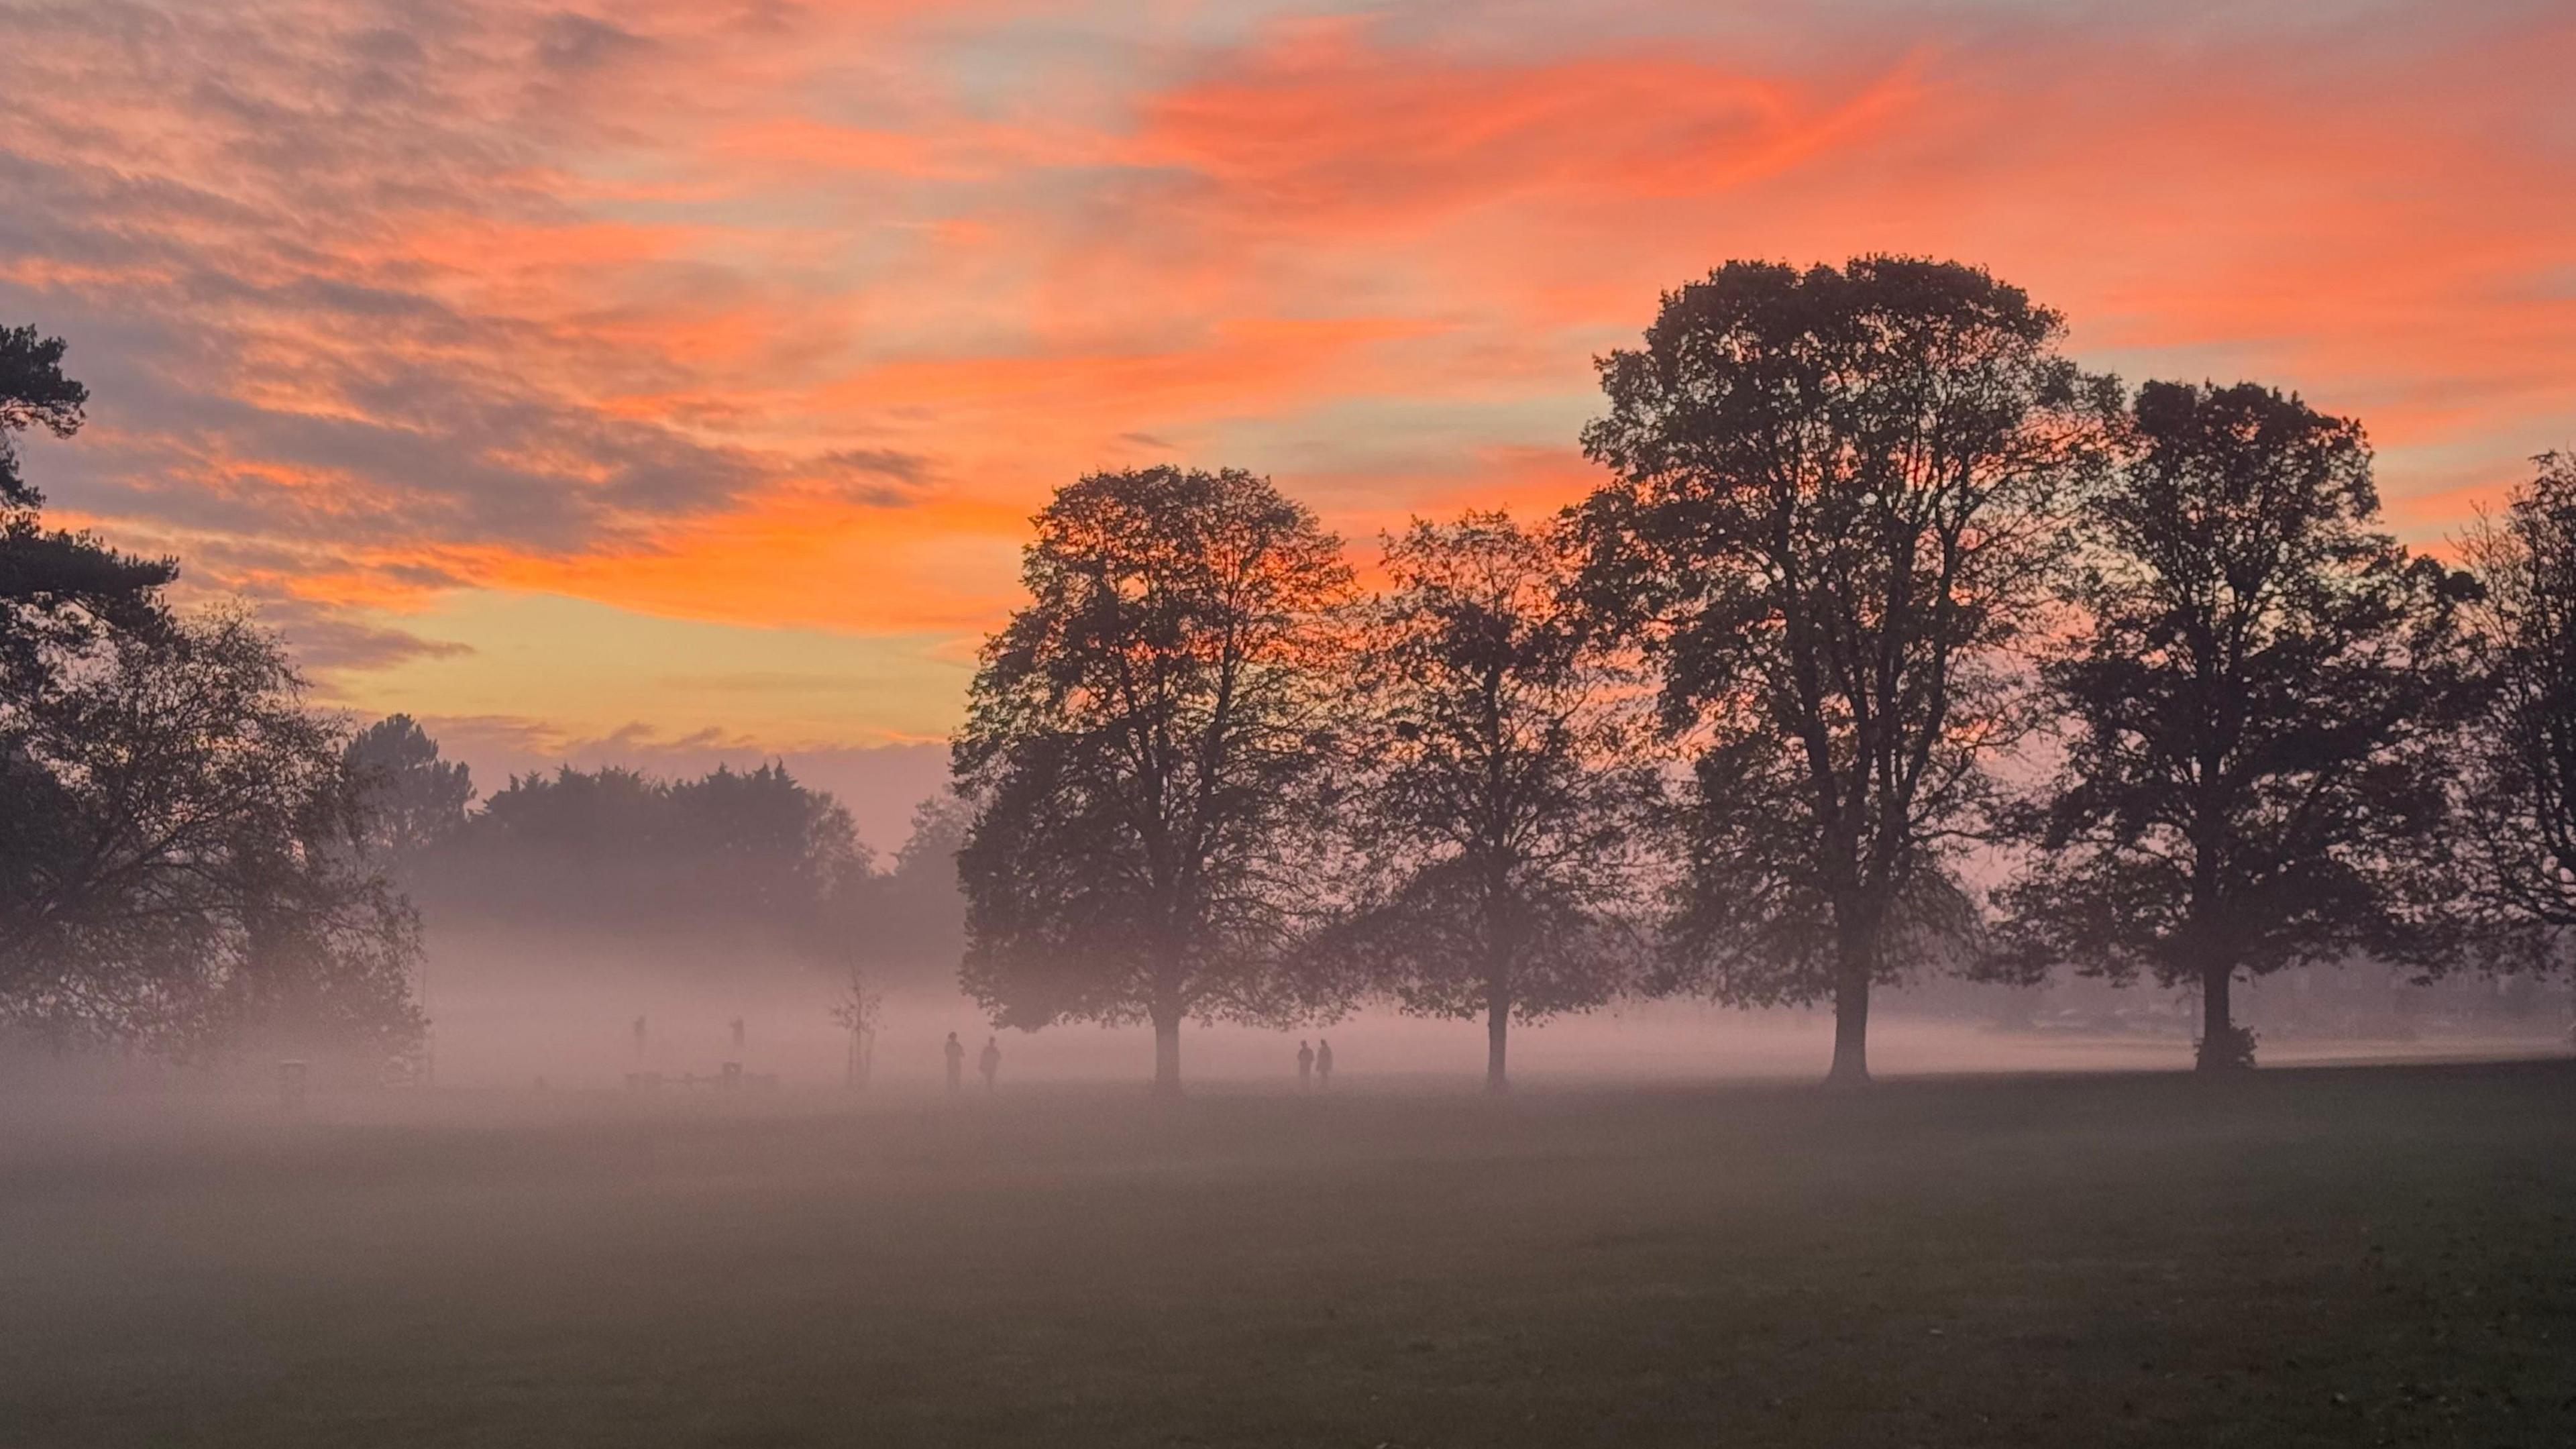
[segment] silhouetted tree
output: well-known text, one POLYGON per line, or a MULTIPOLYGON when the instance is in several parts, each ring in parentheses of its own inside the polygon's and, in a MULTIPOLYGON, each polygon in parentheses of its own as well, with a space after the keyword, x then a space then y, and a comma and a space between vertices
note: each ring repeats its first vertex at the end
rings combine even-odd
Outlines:
POLYGON ((721 766, 702 778, 667 783, 618 766, 513 777, 434 857, 426 893, 441 918, 477 915, 505 924, 659 944, 694 935, 738 945, 756 940, 835 969, 847 964, 846 935, 855 920, 846 903, 866 890, 873 864, 846 811, 831 795, 799 784, 780 763, 745 772, 721 766))
POLYGON ((1613 352, 1599 364, 1611 411, 1585 429, 1586 453, 1618 472, 1578 513, 1591 553, 1585 590, 1597 607, 1632 624, 1662 674, 1662 725, 1699 748, 1685 812, 1688 872, 1674 937, 1689 981, 1734 1002, 1835 1001, 1834 1080, 1864 1081, 1870 986, 1895 973, 1894 944, 1966 924, 1944 847, 1978 820, 1990 794, 1983 764, 2023 723, 2001 654, 2028 630, 2064 547, 2062 520, 2074 486, 2098 470, 2103 421, 2117 410, 2117 384, 2085 375, 2059 354, 2063 320, 1977 269, 1926 261, 1865 256, 1840 270, 1735 262, 1667 296, 1642 349, 1613 352))
POLYGON ((829 793, 808 788, 793 779, 782 763, 774 762, 746 772, 721 766, 698 779, 675 781, 669 788, 670 834, 696 862, 689 872, 703 890, 761 919, 779 921, 800 933, 817 934, 823 925, 821 903, 871 873, 873 862, 845 807, 829 793))
POLYGON ((115 633, 42 695, 8 702, 11 796, 37 808, 11 814, 0 876, 0 1020, 50 1034, 189 1048, 256 1027, 306 1041, 400 1047, 420 1026, 408 991, 416 928, 409 905, 351 862, 358 806, 335 725, 301 707, 300 684, 279 643, 241 617, 222 615, 115 633))
POLYGON ((2365 949, 2402 954, 2418 941, 2408 885, 2443 821, 2445 748, 2461 695, 2455 609, 2466 582, 2372 528, 2378 508, 2362 429, 2261 385, 2197 386, 2157 382, 2138 390, 2127 459, 2084 511, 2090 552, 2071 592, 2081 623, 2041 676, 2070 726, 2062 768, 2023 827, 2039 848, 2033 869, 2005 892, 2024 946, 2121 979, 2145 969, 2166 983, 2197 982, 2205 1005, 2199 1065, 2210 1070, 2251 1064, 2252 1040, 2231 1019, 2232 979, 2365 949))
POLYGON ((359 732, 348 744, 344 762, 363 798, 361 838, 367 847, 399 866, 452 837, 464 827, 474 791, 467 765, 442 760, 438 744, 407 714, 394 714, 359 732))
POLYGON ((1327 934, 1326 948, 1357 953, 1410 1013, 1486 1020, 1489 1092, 1507 1089, 1507 1026, 1597 1005, 1618 990, 1636 957, 1622 907, 1636 879, 1640 844, 1658 776, 1644 749, 1647 733, 1639 678, 1566 595, 1579 561, 1561 530, 1519 527, 1506 513, 1469 513, 1450 525, 1420 521, 1384 542, 1387 592, 1367 608, 1353 675, 1355 716, 1341 801, 1364 873, 1354 911, 1327 934))
POLYGON ((15 435, 40 425, 59 438, 69 438, 82 426, 88 394, 84 385, 64 375, 60 367, 67 346, 61 338, 45 338, 32 326, 0 327, 0 507, 34 508, 43 498, 19 473, 15 435))
POLYGON ((307 1045, 405 1047, 421 1025, 408 989, 417 928, 408 904, 354 861, 357 802, 336 725, 302 708, 300 683, 277 641, 236 615, 181 618, 160 597, 176 566, 119 555, 88 535, 43 529, 36 514, 43 497, 20 473, 15 435, 34 426, 70 438, 82 423, 87 390, 61 373, 64 344, 25 327, 0 329, 0 1022, 53 1035, 196 1048, 258 1029, 307 1045))
POLYGON ((2466 740, 2457 880, 2466 898, 2514 945, 2523 965, 2551 959, 2528 954, 2546 947, 2556 930, 2576 925, 2576 455, 2552 453, 2536 458, 2534 478, 2514 491, 2499 514, 2481 515, 2462 538, 2462 558, 2482 588, 2469 609, 2482 689, 2476 723, 2466 740))
POLYGON ((863 967, 852 966, 847 985, 828 1010, 831 1020, 850 1035, 846 1046, 844 1084, 854 1088, 865 1088, 872 1075, 875 1040, 883 1019, 883 993, 871 987, 863 967))
POLYGON ((63 341, 40 337, 33 327, 0 327, 0 691, 21 698, 48 688, 51 669, 106 628, 142 629, 155 626, 163 617, 159 591, 177 576, 175 561, 144 561, 112 551, 89 534, 45 529, 38 520, 43 494, 21 476, 15 436, 39 425, 58 437, 70 438, 82 424, 87 389, 62 374, 63 341))
POLYGON ((953 757, 958 782, 978 807, 957 864, 967 900, 966 988, 1004 1024, 1031 1027, 1068 1019, 1149 1020, 1156 1034, 1156 1091, 1179 1092, 1179 1028, 1185 1017, 1281 1022, 1317 1005, 1312 982, 1277 968, 1291 886, 1280 846, 1300 820, 1293 798, 1328 758, 1332 701, 1325 683, 1330 614, 1346 602, 1351 580, 1337 540, 1267 481, 1236 470, 1212 473, 1161 468, 1091 475, 1062 490, 1040 515, 1022 569, 1030 600, 985 646, 953 757))
POLYGON ((872 879, 866 892, 852 896, 843 935, 853 960, 868 967, 868 978, 879 987, 953 987, 965 949, 965 904, 959 885, 957 858, 973 816, 970 803, 949 791, 920 802, 913 815, 910 833, 888 870, 872 879))

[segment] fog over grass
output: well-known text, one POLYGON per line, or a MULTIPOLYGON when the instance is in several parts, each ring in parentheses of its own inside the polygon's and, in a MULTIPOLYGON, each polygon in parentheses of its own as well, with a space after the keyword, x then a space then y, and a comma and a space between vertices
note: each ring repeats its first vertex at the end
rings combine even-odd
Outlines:
MULTIPOLYGON (((663 1096, 710 1093, 727 1062, 739 1062, 755 1090, 831 1102, 930 1095, 943 1089, 942 1040, 953 1030, 973 1055, 989 1036, 1002 1048, 1001 1090, 1009 1095, 1146 1086, 1154 1056, 1149 1028, 1066 1025, 1033 1032, 992 1029, 977 1004, 949 990, 897 987, 886 994, 867 1093, 847 1088, 848 1034, 829 1014, 844 985, 805 961, 680 949, 654 956, 594 940, 462 931, 432 954, 427 975, 437 1089, 480 1096, 644 1091, 641 1074, 658 1074, 663 1096)), ((1885 1075, 2184 1070, 2191 1065, 2193 1022, 2188 994, 2072 981, 2039 990, 1950 984, 1892 993, 1873 1031, 1885 1075)), ((2286 1065, 2550 1056, 2567 1051, 2576 995, 2560 983, 2454 981, 2424 987, 2367 963, 2262 981, 2247 994, 2247 1015, 2264 1038, 2266 1059, 2286 1065)), ((1515 1083, 1535 1092, 1600 1085, 1813 1080, 1831 1049, 1831 1013, 1823 1008, 1750 1011, 1685 999, 1632 1001, 1515 1030, 1515 1083)), ((1294 1092, 1298 1044, 1329 1039, 1336 1053, 1335 1093, 1453 1093, 1481 1086, 1485 1046, 1481 1022, 1414 1018, 1375 1003, 1331 1024, 1282 1031, 1221 1024, 1187 1027, 1182 1050, 1194 1093, 1294 1092)), ((0 1054, 0 1077, 15 1084, 22 1111, 79 1098, 141 1112, 186 1111, 186 1098, 230 1098, 262 1111, 274 1096, 274 1061, 237 1053, 188 1064, 133 1057, 57 1056, 23 1045, 0 1054)), ((320 1083, 315 1112, 435 1117, 437 1109, 382 1089, 364 1063, 342 1062, 320 1083)))
MULTIPOLYGON (((1427 1033, 1352 1034, 1349 1090, 1306 1099, 1217 1079, 1180 1103, 1149 1100, 1130 1053, 1126 1084, 1020 1081, 949 1103, 907 1072, 861 1103, 836 1093, 386 1092, 120 1133, 10 1117, 0 1138, 0 1443, 37 1445, 660 1444, 1440 1445, 2563 1444, 2576 1437, 2576 1289, 2566 1249, 2576 1195, 2576 1078, 2567 1062, 2268 1071, 2217 1084, 2176 1073, 1895 1080, 1856 1095, 1753 1083, 1584 1090, 1543 1074, 1513 1099, 1385 1089, 1375 1053, 1427 1033)), ((1965 1035, 1923 1034, 1926 1064, 1965 1035)))

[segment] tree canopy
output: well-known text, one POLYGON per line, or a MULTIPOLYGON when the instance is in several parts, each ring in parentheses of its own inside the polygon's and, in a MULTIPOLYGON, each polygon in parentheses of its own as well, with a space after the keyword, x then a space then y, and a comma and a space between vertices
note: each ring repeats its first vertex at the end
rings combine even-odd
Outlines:
POLYGON ((2510 494, 2499 512, 2480 516, 2462 541, 2462 558, 2480 587, 2468 611, 2482 689, 2461 783, 2461 836, 2456 878, 2464 899, 2475 905, 2486 927, 2523 951, 2544 945, 2557 929, 2576 925, 2576 455, 2552 452, 2534 459, 2534 475, 2510 494))
POLYGON ((1585 452, 1617 475, 1581 506, 1577 521, 1590 552, 1584 591, 1594 607, 1631 627, 1660 672, 1662 726, 1696 753, 1684 821, 1687 880, 1674 938, 1681 976, 1736 1002, 1833 1000, 1837 1019, 1833 1076, 1865 1079, 1869 990, 1900 966, 1890 945, 1967 919, 1944 865, 1950 843, 1979 820, 1991 794, 1984 763, 2025 725, 2004 654, 2029 631, 2065 547, 2063 522, 2078 487, 2098 470, 2117 388, 2062 357, 2063 319, 1980 270, 1950 263, 1862 256, 1841 269, 1734 262, 1668 295, 1641 348, 1613 352, 1598 364, 1610 410, 1584 431, 1585 452))
POLYGON ((408 979, 418 946, 411 908, 353 859, 358 803, 335 724, 302 707, 300 682, 277 642, 240 616, 220 614, 110 635, 94 658, 49 690, 0 702, 11 809, 0 817, 0 1019, 53 1036, 126 1040, 178 1048, 200 1048, 248 1027, 281 1032, 298 1041, 402 1049, 418 1032, 408 979))
POLYGON ((424 897, 455 917, 658 944, 694 939, 767 945, 823 962, 839 962, 848 949, 839 934, 845 898, 868 890, 872 861, 843 806, 773 762, 745 772, 721 766, 701 777, 668 782, 617 766, 518 776, 493 794, 432 853, 422 875, 424 897))
POLYGON ((42 502, 42 494, 21 475, 14 436, 39 425, 59 438, 69 438, 83 425, 88 393, 84 386, 61 371, 67 344, 61 339, 44 337, 34 326, 0 327, 0 508, 34 508, 42 502))
POLYGON ((442 759, 438 745, 410 715, 397 713, 359 731, 346 746, 344 761, 364 799, 362 828, 367 846, 394 862, 411 863, 464 828, 475 791, 466 765, 442 759))
POLYGON ((2080 620, 2070 640, 2041 669, 2048 700, 2069 723, 2062 768, 2022 827, 2039 848, 2037 866, 2005 895, 2027 940, 2090 971, 2199 983, 2204 999, 2203 1067, 2249 1063, 2252 1043, 2231 1021, 2231 979, 2361 948, 2402 954, 2419 940, 2409 885, 2441 831, 2447 747, 2463 693, 2455 624, 2465 581, 2373 528, 2379 509, 2361 427, 2261 385, 2207 386, 2151 382, 2137 392, 2121 468, 2083 510, 2086 555, 2069 588, 2080 620))
POLYGON ((41 527, 41 493, 20 474, 15 435, 36 425, 67 439, 81 426, 87 390, 61 373, 65 344, 21 327, 0 328, 0 1022, 61 1039, 115 1040, 192 1051, 258 1031, 300 1044, 407 1050, 421 1028, 411 989, 418 930, 411 906, 357 859, 360 804, 336 722, 303 706, 302 682, 276 639, 236 612, 178 613, 161 596, 176 566, 127 558, 90 537, 41 527))
POLYGON ((1325 950, 1354 954, 1408 1012, 1486 1020, 1489 1091, 1505 1088, 1507 1026, 1599 1005, 1629 981, 1635 959, 1628 906, 1635 896, 1658 773, 1645 741, 1642 680, 1616 645, 1568 596, 1579 559, 1562 530, 1518 525, 1506 514, 1471 512, 1448 524, 1418 521, 1384 541, 1385 592, 1363 609, 1352 673, 1355 723, 1337 793, 1362 868, 1356 901, 1326 937, 1325 950))
POLYGON ((1032 1027, 1069 1018, 1153 1023, 1158 1091, 1179 1091, 1178 1028, 1188 1018, 1282 1022, 1323 1005, 1313 980, 1277 968, 1299 886, 1282 848, 1294 830, 1315 825, 1295 802, 1330 758, 1332 621, 1352 590, 1339 542, 1305 509, 1253 474, 1157 468, 1090 475, 1061 490, 1040 515, 1022 567, 1029 600, 986 644, 954 751, 955 776, 977 809, 957 861, 968 904, 965 985, 1004 1024, 1032 1027))
POLYGON ((22 476, 15 436, 39 425, 60 439, 72 437, 84 422, 87 389, 61 372, 65 343, 20 325, 0 328, 0 687, 24 696, 46 688, 46 672, 104 628, 147 629, 157 624, 162 607, 159 591, 177 577, 176 562, 141 560, 114 551, 90 535, 43 528, 38 511, 44 495, 22 476))

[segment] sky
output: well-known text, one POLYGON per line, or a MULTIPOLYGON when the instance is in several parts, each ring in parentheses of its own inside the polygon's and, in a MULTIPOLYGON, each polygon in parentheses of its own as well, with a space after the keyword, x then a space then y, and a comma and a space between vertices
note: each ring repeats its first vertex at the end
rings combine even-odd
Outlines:
POLYGON ((246 599, 291 639, 321 701, 363 716, 409 710, 492 785, 511 770, 614 760, 672 772, 774 756, 843 794, 881 848, 938 780, 979 639, 1011 609, 1029 514, 1083 472, 1163 462, 1263 471, 1367 551, 1379 529, 1473 505, 1552 509, 1591 484, 1575 436, 1599 405, 1592 358, 1637 336, 1665 291, 1737 256, 1810 263, 1887 250, 1977 262, 2066 314, 2078 359, 2125 376, 2272 382, 2367 425, 2392 528, 2432 547, 2576 426, 2576 5, 2496 3, 1602 0, 1598 3, 895 3, 763 0, 0 0, 0 319, 63 336, 95 402, 78 440, 27 447, 56 519, 184 560, 190 597, 246 599))

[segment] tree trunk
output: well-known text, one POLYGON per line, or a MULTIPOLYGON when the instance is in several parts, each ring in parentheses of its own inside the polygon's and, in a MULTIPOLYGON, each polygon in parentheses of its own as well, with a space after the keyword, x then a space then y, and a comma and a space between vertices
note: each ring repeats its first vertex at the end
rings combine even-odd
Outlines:
POLYGON ((1834 988, 1835 1038, 1832 1062, 1827 1079, 1829 1084, 1860 1085, 1868 1082, 1866 1039, 1875 951, 1874 933, 1859 922, 1843 919, 1837 921, 1837 958, 1834 988))
POLYGON ((1502 982, 1489 982, 1487 997, 1488 1067, 1485 1089, 1488 1094, 1503 1094, 1509 1091, 1506 1063, 1507 1059, 1507 1038, 1510 1004, 1508 992, 1502 982))
POLYGON ((1180 1034, 1181 1014, 1176 1008, 1168 1010, 1158 1007, 1151 1014, 1155 1037, 1155 1071, 1152 1088, 1153 1094, 1159 1097, 1178 1098, 1182 1093, 1180 1074, 1180 1034))
POLYGON ((2226 1071, 2250 1065, 2250 1054, 2240 1049, 2232 1016, 2232 993, 2233 963, 2208 964, 2202 970, 2202 1035, 2195 1066, 2201 1072, 2226 1071))

